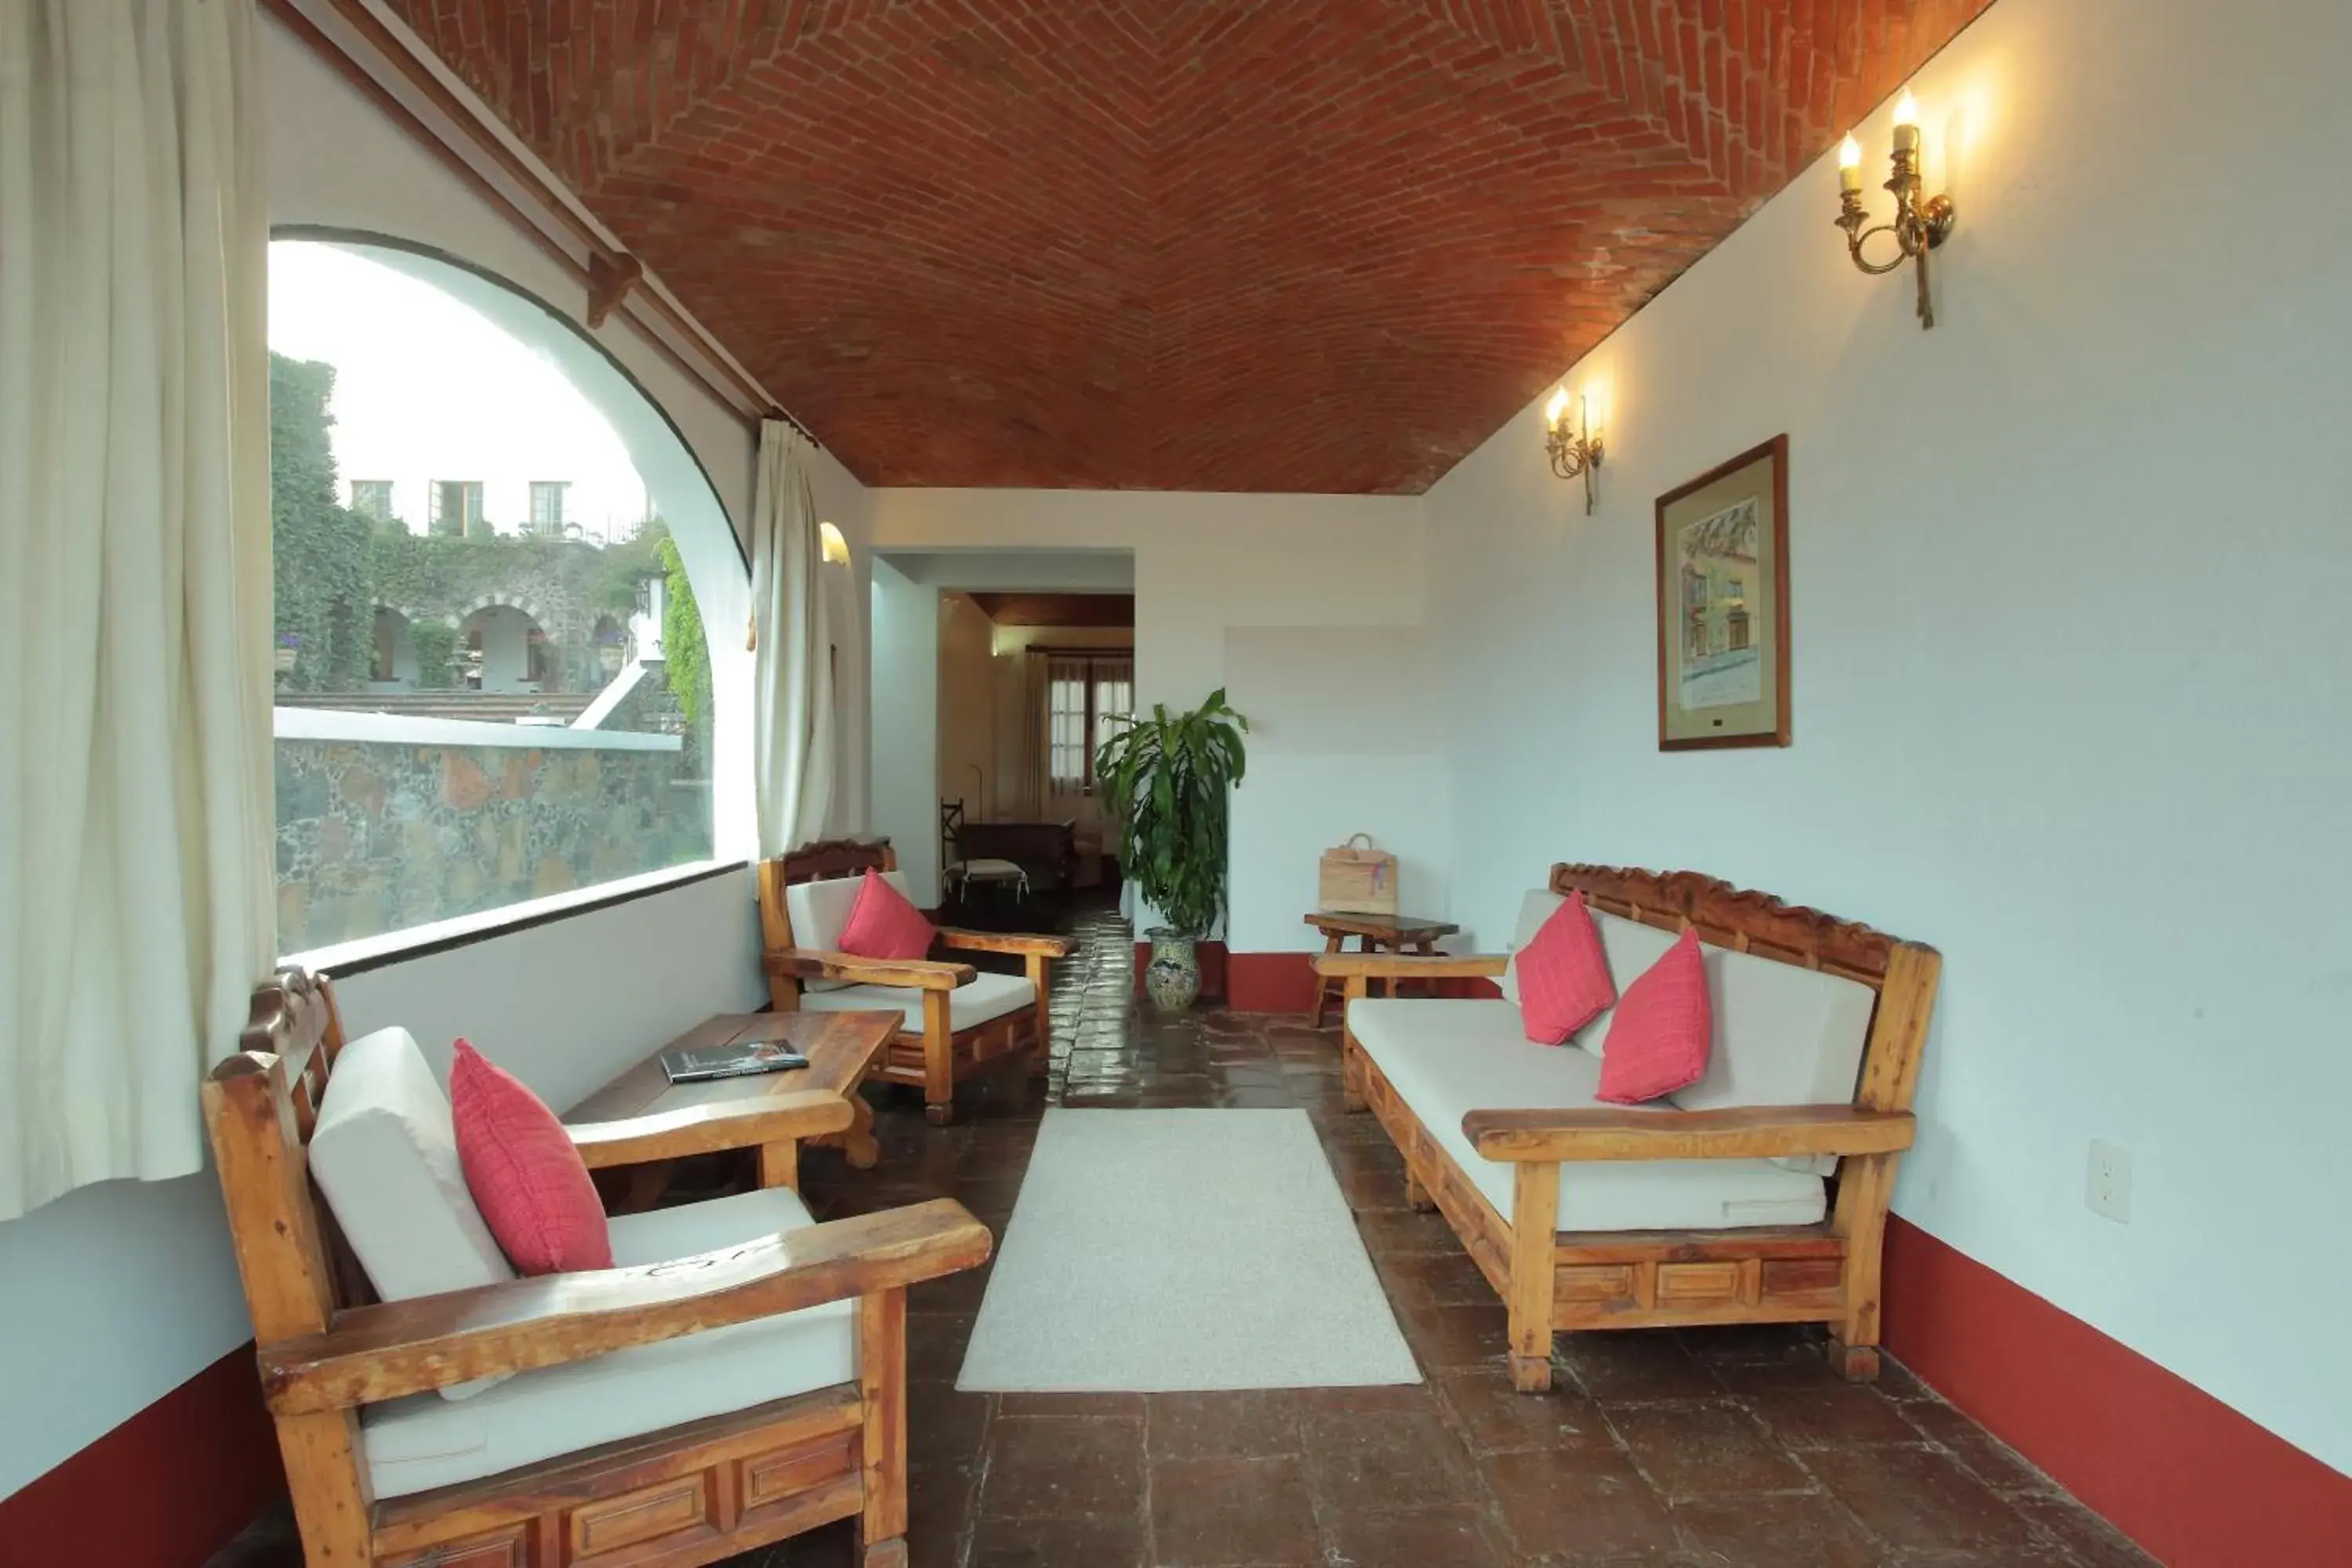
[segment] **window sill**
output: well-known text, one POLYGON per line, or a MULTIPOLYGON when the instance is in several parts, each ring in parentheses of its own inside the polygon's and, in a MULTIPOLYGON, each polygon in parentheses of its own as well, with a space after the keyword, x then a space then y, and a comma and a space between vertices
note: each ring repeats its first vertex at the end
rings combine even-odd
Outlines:
POLYGON ((323 946, 283 956, 278 963, 343 978, 455 950, 711 879, 746 868, 747 862, 708 860, 648 872, 563 893, 370 937, 323 946))

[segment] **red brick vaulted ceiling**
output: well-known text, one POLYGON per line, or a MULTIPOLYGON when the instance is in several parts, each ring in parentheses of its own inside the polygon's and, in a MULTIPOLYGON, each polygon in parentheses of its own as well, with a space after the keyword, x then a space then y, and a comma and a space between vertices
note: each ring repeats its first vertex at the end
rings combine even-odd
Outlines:
POLYGON ((1821 153, 1990 0, 395 0, 411 23, 774 393, 869 484, 1417 493, 1431 483, 1821 153))

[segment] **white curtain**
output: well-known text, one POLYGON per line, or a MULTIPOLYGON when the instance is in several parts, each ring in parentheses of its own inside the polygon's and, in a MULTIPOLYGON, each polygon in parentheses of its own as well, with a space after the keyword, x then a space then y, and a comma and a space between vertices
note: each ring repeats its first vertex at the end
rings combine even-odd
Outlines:
POLYGON ((829 699, 832 704, 830 807, 825 815, 822 834, 827 837, 863 832, 866 826, 859 785, 860 762, 848 740, 850 717, 859 700, 857 680, 866 656, 857 576, 852 563, 827 562, 820 568, 831 647, 829 699))
POLYGON ((818 523, 806 470, 807 443, 788 423, 773 419, 763 422, 753 512, 754 747, 760 854, 771 858, 824 836, 835 777, 832 651, 818 523))
POLYGON ((1021 763, 1010 805, 1010 819, 1033 822, 1044 818, 1051 763, 1051 683, 1048 653, 1032 649, 1023 654, 1020 748, 1021 763))
POLYGON ((0 0, 0 1220, 102 1178, 172 1178, 202 1167, 198 1079, 234 1044, 251 986, 274 963, 266 213, 251 0, 0 0))

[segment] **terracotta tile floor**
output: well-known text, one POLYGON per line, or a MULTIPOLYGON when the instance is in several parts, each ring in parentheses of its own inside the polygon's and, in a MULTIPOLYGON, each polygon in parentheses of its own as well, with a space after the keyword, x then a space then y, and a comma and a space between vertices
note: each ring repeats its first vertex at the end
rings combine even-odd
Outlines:
MULTIPOLYGON (((824 1218, 950 1194, 1002 1232, 1045 1107, 1300 1107, 1312 1117, 1428 1381, 1419 1387, 1138 1395, 961 1394, 951 1386, 986 1283, 983 1270, 916 1290, 911 1307, 913 1568, 1223 1568, 1279 1564, 1407 1568, 1663 1564, 1672 1568, 2111 1568, 2151 1560, 1891 1362, 1875 1387, 1840 1383, 1805 1330, 1744 1329, 1582 1336, 1562 1342, 1550 1395, 1517 1395, 1502 1377, 1503 1311, 1442 1220, 1403 1207, 1401 1163, 1370 1118, 1341 1113, 1334 1036, 1281 1018, 1207 1011, 1163 1021, 1135 1005, 1128 930, 1109 915, 1087 915, 1054 999, 1055 1070, 1042 1086, 1011 1072, 966 1086, 952 1128, 929 1128, 914 1097, 878 1091, 881 1165, 860 1173, 823 1154, 806 1163, 806 1196, 824 1218)), ((837 1527, 735 1560, 735 1568, 836 1568, 855 1562, 848 1529, 837 1527)), ((277 1568, 283 1550, 236 1557, 237 1568, 277 1568)))

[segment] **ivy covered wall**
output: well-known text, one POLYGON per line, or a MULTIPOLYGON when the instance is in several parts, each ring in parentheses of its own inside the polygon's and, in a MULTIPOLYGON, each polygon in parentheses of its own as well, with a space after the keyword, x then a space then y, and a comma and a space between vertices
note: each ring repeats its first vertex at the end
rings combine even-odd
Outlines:
POLYGON ((594 645, 600 619, 621 625, 640 607, 643 584, 667 579, 665 645, 675 668, 667 673, 690 717, 707 709, 708 662, 692 594, 664 523, 655 520, 636 539, 601 548, 574 539, 480 531, 469 535, 414 533, 402 522, 373 521, 341 505, 329 408, 337 374, 331 364, 271 354, 273 510, 278 645, 294 654, 281 684, 295 691, 364 690, 374 674, 376 607, 387 606, 405 617, 420 689, 450 689, 463 684, 466 617, 490 604, 510 605, 529 615, 544 635, 548 687, 563 692, 596 691, 606 680, 594 645))
POLYGON ((373 554, 371 521, 340 505, 328 408, 336 375, 332 365, 270 354, 272 511, 277 641, 298 651, 285 684, 304 690, 353 689, 365 684, 373 658, 373 554))

